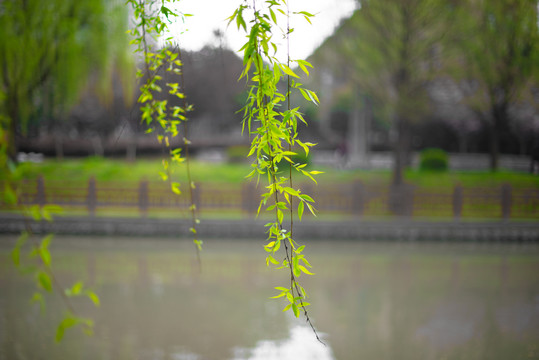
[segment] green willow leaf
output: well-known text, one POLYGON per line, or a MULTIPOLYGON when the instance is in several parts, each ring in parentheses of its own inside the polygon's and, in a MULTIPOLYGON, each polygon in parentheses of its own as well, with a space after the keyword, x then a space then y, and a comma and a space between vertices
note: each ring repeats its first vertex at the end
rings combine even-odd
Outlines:
POLYGON ((314 275, 315 274, 311 272, 302 265, 299 265, 299 269, 306 274, 310 275, 314 275))
POLYGON ((298 318, 300 314, 298 307, 295 302, 291 304, 292 306, 293 312, 296 318, 298 318))
POLYGON ((97 294, 94 292, 90 290, 85 290, 84 293, 93 303, 96 307, 99 307, 100 305, 100 300, 97 294))
POLYGON ((298 217, 301 222, 302 218, 304 211, 304 202, 302 201, 301 200, 298 204, 298 210, 297 208, 298 213, 298 217))
POLYGON ((51 256, 50 252, 48 248, 51 242, 54 235, 53 234, 49 234, 49 235, 42 239, 41 243, 40 244, 38 252, 40 256, 40 257, 43 262, 45 266, 50 267, 51 263, 51 256))
POLYGON ((292 270, 295 277, 299 277, 301 274, 300 268, 299 267, 298 258, 297 256, 293 256, 292 261, 292 270))
POLYGON ((12 251, 12 259, 15 265, 18 266, 20 265, 20 253, 21 249, 26 243, 29 237, 29 233, 25 231, 21 233, 21 234, 17 239, 14 247, 12 251))
POLYGON ((35 205, 30 208, 30 213, 32 217, 35 221, 39 221, 42 219, 41 208, 40 210, 40 205, 35 205))
POLYGON ((37 279, 39 284, 42 288, 48 292, 52 292, 52 284, 50 276, 46 272, 42 271, 39 271, 37 274, 37 279))
POLYGON ((81 321, 77 318, 71 315, 67 315, 60 323, 57 328, 56 334, 55 338, 56 342, 61 342, 67 329, 76 325, 81 321))
POLYGON ((180 184, 176 182, 172 182, 174 183, 171 183, 171 188, 172 192, 178 195, 182 194, 181 193, 180 186, 180 184))

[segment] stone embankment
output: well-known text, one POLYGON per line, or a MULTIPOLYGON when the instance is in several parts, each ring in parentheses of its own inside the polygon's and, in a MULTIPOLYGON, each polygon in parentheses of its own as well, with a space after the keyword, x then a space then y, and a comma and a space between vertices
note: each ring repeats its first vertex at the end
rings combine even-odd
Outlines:
MULTIPOLYGON (((539 242, 539 222, 498 221, 489 221, 473 222, 455 221, 437 222, 413 220, 371 221, 364 220, 356 221, 320 221, 310 220, 294 224, 294 234, 296 238, 319 240, 386 240, 409 241, 459 241, 498 242, 539 242)), ((189 237, 190 220, 138 218, 65 217, 58 217, 52 222, 38 222, 26 220, 20 216, 4 213, 0 218, 0 234, 15 234, 21 232, 30 224, 33 233, 53 233, 61 235, 124 236, 147 237, 189 237)), ((255 239, 264 239, 264 220, 243 219, 241 220, 203 220, 198 229, 198 238, 255 239)))

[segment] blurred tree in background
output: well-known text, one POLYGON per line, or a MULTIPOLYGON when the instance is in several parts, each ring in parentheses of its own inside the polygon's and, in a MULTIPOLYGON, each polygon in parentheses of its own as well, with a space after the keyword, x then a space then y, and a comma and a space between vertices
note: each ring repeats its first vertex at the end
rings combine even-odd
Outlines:
POLYGON ((421 121, 427 116, 429 102, 425 85, 437 70, 441 50, 440 41, 447 30, 447 26, 451 13, 447 8, 446 2, 438 0, 397 0, 375 1, 362 1, 360 7, 351 18, 345 21, 337 31, 334 40, 326 43, 331 47, 331 52, 341 57, 348 79, 353 79, 354 102, 359 103, 364 99, 370 99, 378 104, 377 114, 391 124, 394 130, 393 148, 394 154, 393 183, 399 186, 403 181, 403 170, 409 161, 408 156, 410 148, 411 124, 421 121))
MULTIPOLYGON (((0 3, 0 113, 2 117, 2 126, 8 130, 8 154, 12 159, 16 159, 18 135, 25 133, 30 119, 61 118, 78 101, 82 91, 91 86, 102 103, 110 100, 112 88, 111 74, 115 68, 125 79, 124 85, 133 84, 127 80, 133 78, 130 65, 132 60, 125 31, 128 19, 126 5, 121 1, 97 0, 5 0, 0 3)), ((125 92, 132 91, 126 87, 125 92)))
POLYGON ((539 70, 539 48, 538 11, 539 3, 535 0, 503 0, 473 1, 469 0, 460 4, 458 16, 459 21, 452 38, 453 42, 447 45, 456 51, 451 73, 461 82, 464 93, 468 96, 468 104, 488 130, 491 170, 497 170, 501 142, 504 134, 510 132, 521 109, 525 103, 537 105, 539 70))
POLYGON ((539 62, 537 53, 538 35, 538 2, 534 0, 459 1, 447 0, 389 0, 377 1, 366 0, 358 2, 358 8, 350 18, 343 21, 331 37, 325 40, 309 59, 313 63, 315 87, 320 88, 321 102, 318 118, 323 126, 329 127, 338 113, 347 115, 346 136, 366 142, 369 149, 380 149, 379 135, 384 134, 383 144, 393 150, 393 184, 402 184, 402 171, 410 162, 409 150, 443 146, 448 151, 460 151, 491 152, 491 167, 496 170, 499 152, 523 154, 530 151, 533 140, 539 134, 538 83, 537 78, 539 62))

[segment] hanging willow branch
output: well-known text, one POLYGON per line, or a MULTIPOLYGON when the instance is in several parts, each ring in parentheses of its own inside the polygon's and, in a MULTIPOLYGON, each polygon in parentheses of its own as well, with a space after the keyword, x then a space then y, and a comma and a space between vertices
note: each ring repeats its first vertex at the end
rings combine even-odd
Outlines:
POLYGON ((134 39, 130 42, 138 46, 136 51, 142 53, 144 62, 144 71, 138 70, 137 77, 145 80, 140 87, 141 93, 137 101, 141 104, 142 120, 148 128, 148 132, 156 131, 158 141, 166 148, 168 155, 162 162, 164 171, 159 173, 163 180, 168 182, 173 193, 181 196, 180 184, 172 180, 172 164, 185 164, 188 181, 189 212, 192 222, 190 229, 196 249, 199 268, 201 270, 200 253, 202 246, 202 241, 198 240, 197 231, 198 220, 194 200, 193 191, 195 186, 191 176, 189 153, 189 146, 187 120, 187 113, 192 110, 192 106, 187 103, 183 90, 184 86, 181 56, 181 52, 178 46, 174 46, 170 38, 166 40, 165 45, 158 49, 153 45, 149 43, 150 39, 157 44, 168 29, 167 23, 175 19, 191 15, 177 13, 166 7, 175 0, 128 0, 134 10, 136 25, 130 32, 134 39), (155 96, 162 92, 161 83, 163 70, 169 73, 180 77, 180 82, 167 83, 168 93, 181 101, 182 106, 171 106, 167 100, 160 100, 155 96), (172 139, 182 136, 183 149, 171 147, 172 139), (182 128, 183 134, 179 133, 182 128))
MULTIPOLYGON (((292 310, 297 318, 302 312, 320 342, 321 341, 312 323, 307 310, 307 293, 298 280, 301 274, 312 275, 311 265, 302 253, 306 245, 299 245, 293 238, 293 220, 295 209, 301 221, 305 207, 314 215, 313 199, 308 195, 293 187, 292 174, 293 170, 316 182, 312 176, 321 173, 318 171, 307 171, 304 164, 295 163, 292 157, 298 154, 293 150, 300 146, 307 156, 310 148, 315 144, 299 141, 298 136, 298 121, 307 124, 298 108, 292 108, 290 97, 292 91, 299 91, 308 100, 318 104, 318 99, 315 93, 304 88, 292 78, 300 78, 290 67, 292 61, 288 54, 286 64, 281 62, 276 58, 277 46, 272 40, 272 31, 279 26, 276 13, 284 14, 287 23, 286 36, 288 44, 291 31, 289 25, 290 13, 286 1, 265 0, 257 9, 257 1, 253 0, 252 5, 244 2, 229 19, 229 24, 234 20, 238 28, 248 32, 248 40, 242 48, 244 69, 240 77, 250 79, 250 87, 247 103, 243 109, 243 129, 253 136, 249 156, 255 154, 256 158, 249 178, 267 177, 266 191, 262 194, 257 214, 263 210, 273 212, 275 216, 274 221, 266 224, 268 237, 264 248, 267 253, 266 264, 289 270, 290 282, 289 287, 275 287, 280 293, 272 298, 285 298, 288 302, 283 311, 292 310), (249 30, 243 15, 246 10, 252 10, 252 19, 249 30), (286 94, 281 93, 277 87, 285 75, 287 84, 286 94), (284 161, 289 164, 288 176, 279 167, 284 161), (283 217, 287 210, 290 214, 290 222, 286 224, 283 217), (278 252, 283 246, 285 255, 278 261, 278 252), (297 210, 295 207, 293 199, 297 199, 297 210), (287 109, 282 110, 285 100, 287 109)), ((301 69, 308 75, 307 66, 312 66, 304 60, 295 60, 301 69)), ((312 15, 306 12, 300 12, 308 20, 312 15)))

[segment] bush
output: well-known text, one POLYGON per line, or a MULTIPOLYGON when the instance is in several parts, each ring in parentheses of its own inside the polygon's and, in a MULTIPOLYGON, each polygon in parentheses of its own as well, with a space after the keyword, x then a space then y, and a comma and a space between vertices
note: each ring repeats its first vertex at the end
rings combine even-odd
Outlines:
POLYGON ((420 154, 420 164, 419 166, 420 170, 433 171, 438 171, 442 172, 448 170, 448 155, 444 150, 436 148, 430 148, 423 150, 420 154))

